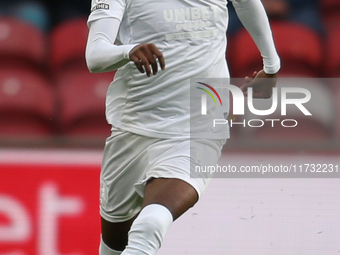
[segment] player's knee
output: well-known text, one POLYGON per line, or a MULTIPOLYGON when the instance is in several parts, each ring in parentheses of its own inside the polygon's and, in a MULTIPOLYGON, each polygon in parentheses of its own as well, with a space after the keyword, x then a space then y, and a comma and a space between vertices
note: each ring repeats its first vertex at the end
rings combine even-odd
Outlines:
POLYGON ((154 217, 151 215, 146 216, 148 217, 143 217, 139 219, 137 219, 133 229, 129 232, 130 236, 132 234, 136 234, 141 236, 148 237, 150 237, 145 239, 148 241, 153 239, 157 241, 157 247, 158 245, 159 247, 163 240, 164 235, 168 228, 168 224, 163 219, 165 218, 161 217, 154 217), (152 236, 155 238, 150 238, 152 236))
POLYGON ((173 220, 172 214, 170 212, 167 208, 161 205, 157 204, 152 204, 147 206, 142 210, 140 214, 136 219, 129 233, 129 242, 128 246, 132 247, 136 247, 143 243, 143 250, 145 249, 156 250, 160 247, 164 237, 173 220))
POLYGON ((157 234, 165 232, 168 228, 171 223, 172 223, 173 217, 171 213, 165 206, 157 204, 152 204, 147 206, 143 209, 143 213, 140 214, 137 218, 134 223, 135 229, 137 229, 140 231, 148 233, 157 233, 157 234))

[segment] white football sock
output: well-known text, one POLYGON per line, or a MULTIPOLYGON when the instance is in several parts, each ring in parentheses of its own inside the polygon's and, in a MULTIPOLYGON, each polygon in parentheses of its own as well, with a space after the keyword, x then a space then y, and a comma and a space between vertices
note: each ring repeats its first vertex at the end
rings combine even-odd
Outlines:
POLYGON ((129 232, 128 244, 124 250, 121 255, 152 255, 156 254, 162 243, 164 237, 173 220, 172 214, 165 206, 157 204, 151 204, 143 208, 133 223, 129 232))
POLYGON ((101 240, 99 250, 99 255, 119 255, 123 252, 120 251, 117 251, 113 250, 106 245, 103 241, 101 237, 101 240))

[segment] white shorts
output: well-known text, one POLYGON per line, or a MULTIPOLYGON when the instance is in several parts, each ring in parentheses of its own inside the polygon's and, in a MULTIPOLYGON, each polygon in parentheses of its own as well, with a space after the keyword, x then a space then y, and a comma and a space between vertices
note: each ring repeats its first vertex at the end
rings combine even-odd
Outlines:
POLYGON ((145 186, 147 181, 152 178, 173 178, 180 179, 190 184, 197 191, 199 198, 209 183, 210 179, 205 176, 196 176, 190 175, 191 170, 196 164, 205 165, 216 165, 221 154, 221 151, 226 141, 225 139, 218 140, 200 139, 165 139, 153 138, 139 135, 115 128, 112 128, 112 134, 106 141, 103 158, 100 180, 100 213, 103 218, 110 222, 121 222, 129 220, 137 214, 141 209, 145 186))

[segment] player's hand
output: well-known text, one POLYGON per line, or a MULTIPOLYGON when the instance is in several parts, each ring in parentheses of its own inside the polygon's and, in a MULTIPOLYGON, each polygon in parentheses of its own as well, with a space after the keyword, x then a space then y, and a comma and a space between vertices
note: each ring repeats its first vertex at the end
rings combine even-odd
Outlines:
POLYGON ((146 73, 146 74, 149 78, 152 74, 156 75, 158 71, 157 59, 159 63, 162 70, 165 70, 165 61, 163 55, 154 44, 140 44, 135 47, 131 50, 129 55, 131 60, 133 61, 138 69, 141 73, 146 73))
POLYGON ((253 73, 253 78, 245 77, 245 84, 240 88, 243 92, 246 97, 247 95, 247 88, 252 86, 253 90, 253 98, 270 98, 272 95, 272 89, 276 86, 277 78, 277 74, 266 74, 262 69, 261 71, 253 73))

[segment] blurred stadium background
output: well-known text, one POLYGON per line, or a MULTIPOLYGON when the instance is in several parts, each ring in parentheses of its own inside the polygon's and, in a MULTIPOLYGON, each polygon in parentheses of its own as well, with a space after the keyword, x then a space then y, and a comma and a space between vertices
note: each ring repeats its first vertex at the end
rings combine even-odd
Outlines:
MULTIPOLYGON (((86 67, 84 54, 88 30, 86 21, 90 8, 89 0, 49 1, 29 0, 1 0, 0 5, 0 255, 49 255, 70 254, 85 255, 96 254, 100 231, 98 210, 99 174, 102 148, 110 130, 104 115, 104 103, 106 90, 115 73, 90 74, 86 67)), ((234 254, 308 254, 327 255, 340 253, 340 238, 339 203, 340 187, 338 179, 229 179, 213 179, 210 189, 199 205, 174 224, 159 254, 216 254, 221 255, 234 254)), ((313 119, 292 114, 285 117, 297 119, 299 123, 293 133, 292 129, 264 127, 256 130, 238 127, 232 128, 232 139, 228 141, 222 157, 222 162, 252 164, 258 161, 266 161, 278 164, 290 164, 293 158, 302 164, 316 158, 327 163, 340 164, 340 0, 263 0, 271 22, 275 42, 282 61, 281 77, 287 78, 278 83, 278 87, 291 86, 290 78, 312 92, 313 119)), ((232 76, 241 78, 261 68, 261 57, 247 32, 242 28, 230 3, 230 24, 227 57, 232 76)))

